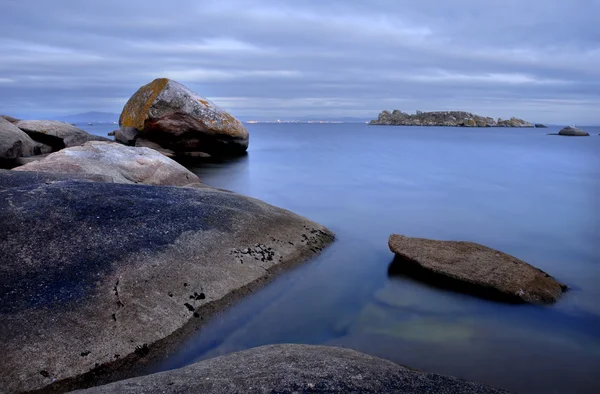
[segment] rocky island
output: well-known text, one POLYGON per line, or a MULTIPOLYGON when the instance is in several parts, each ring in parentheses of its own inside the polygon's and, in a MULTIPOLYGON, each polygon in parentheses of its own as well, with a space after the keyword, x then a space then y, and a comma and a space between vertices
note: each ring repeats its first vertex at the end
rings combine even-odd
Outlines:
POLYGON ((473 114, 469 112, 457 111, 424 112, 418 111, 414 114, 410 114, 397 110, 391 112, 384 110, 379 115, 377 120, 373 120, 368 124, 373 125, 417 126, 435 126, 458 127, 510 127, 533 128, 533 124, 524 120, 512 117, 511 119, 505 120, 499 118, 496 120, 490 117, 485 117, 473 114))

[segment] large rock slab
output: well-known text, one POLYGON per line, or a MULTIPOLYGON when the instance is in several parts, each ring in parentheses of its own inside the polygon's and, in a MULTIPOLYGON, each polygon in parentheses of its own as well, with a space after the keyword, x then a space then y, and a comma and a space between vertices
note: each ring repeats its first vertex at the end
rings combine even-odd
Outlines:
POLYGON ((249 140, 248 132, 242 123, 212 102, 174 81, 161 77, 142 87, 132 96, 123 109, 119 122, 121 129, 115 136, 118 141, 132 145, 139 136, 175 152, 179 156, 185 156, 185 152, 204 152, 214 156, 242 155, 247 149, 249 140))
POLYGON ((207 316, 268 281, 276 272, 312 257, 333 240, 332 234, 323 226, 255 199, 217 190, 64 180, 64 174, 52 179, 53 174, 10 171, 0 171, 0 323, 0 353, 0 386, 4 392, 20 392, 39 389, 60 391, 80 387, 97 376, 121 371, 158 351, 163 340, 191 325, 197 325, 207 316))
POLYGON ((106 138, 92 135, 68 123, 59 121, 49 120, 22 120, 16 123, 17 127, 26 132, 29 136, 35 140, 51 146, 53 151, 57 151, 66 147, 78 146, 90 141, 110 141, 106 138))
POLYGON ((0 115, 0 118, 2 118, 14 124, 20 121, 20 119, 7 115, 0 115))
POLYGON ((21 157, 31 156, 40 153, 40 145, 34 141, 25 133, 9 121, 2 117, 0 117, 0 161, 11 161, 21 157))
POLYGON ((153 149, 138 147, 128 147, 117 143, 92 141, 80 146, 65 149, 49 155, 43 159, 15 168, 14 171, 37 171, 57 173, 100 175, 105 177, 116 183, 140 183, 152 185, 164 185, 183 186, 196 183, 200 183, 200 179, 194 174, 178 163, 153 149))
POLYGON ((171 371, 123 381, 82 391, 80 393, 90 394, 125 393, 204 393, 208 394, 227 393, 384 393, 439 394, 509 394, 506 391, 450 377, 420 372, 403 367, 392 362, 347 349, 332 347, 284 344, 265 346, 203 361, 187 367, 171 371))
POLYGON ((589 133, 586 132, 576 127, 572 126, 567 126, 559 131, 558 135, 567 136, 589 136, 589 133))
POLYGON ((523 302, 541 304, 548 304, 556 302, 568 288, 546 273, 512 256, 485 246, 470 242, 442 241, 408 237, 400 235, 390 235, 388 248, 398 256, 390 270, 408 274, 452 288, 490 298, 513 302, 523 302))

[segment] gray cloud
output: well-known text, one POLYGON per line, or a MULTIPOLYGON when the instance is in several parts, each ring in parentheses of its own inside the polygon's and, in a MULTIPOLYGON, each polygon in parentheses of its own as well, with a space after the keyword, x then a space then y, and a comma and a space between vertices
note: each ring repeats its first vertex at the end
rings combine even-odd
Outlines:
POLYGON ((95 110, 119 112, 127 99, 139 86, 164 75, 179 81, 238 115, 291 117, 309 115, 354 116, 375 117, 381 109, 424 110, 462 109, 496 117, 519 116, 534 121, 566 123, 600 123, 600 30, 595 19, 600 12, 600 0, 487 0, 421 0, 319 1, 231 0, 115 1, 89 2, 77 0, 4 0, 0 21, 2 32, 0 39, 0 111, 24 117, 57 115, 95 110))

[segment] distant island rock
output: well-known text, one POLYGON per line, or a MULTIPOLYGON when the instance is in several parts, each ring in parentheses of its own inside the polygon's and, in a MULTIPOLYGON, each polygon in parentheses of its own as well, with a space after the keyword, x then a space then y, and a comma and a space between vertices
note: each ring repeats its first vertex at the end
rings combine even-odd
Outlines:
POLYGON ((484 117, 467 112, 459 111, 424 112, 418 111, 414 114, 410 114, 397 110, 391 112, 384 110, 379 115, 377 120, 373 120, 368 124, 375 125, 416 126, 435 126, 458 127, 507 127, 534 128, 533 124, 524 120, 515 118, 504 120, 499 117, 497 121, 490 117, 484 117))
POLYGON ((535 123, 535 128, 548 128, 546 125, 542 124, 538 124, 540 123, 536 124, 535 123))
POLYGON ((589 136, 589 133, 586 132, 576 127, 572 126, 569 126, 565 127, 559 131, 558 135, 565 136, 589 136))

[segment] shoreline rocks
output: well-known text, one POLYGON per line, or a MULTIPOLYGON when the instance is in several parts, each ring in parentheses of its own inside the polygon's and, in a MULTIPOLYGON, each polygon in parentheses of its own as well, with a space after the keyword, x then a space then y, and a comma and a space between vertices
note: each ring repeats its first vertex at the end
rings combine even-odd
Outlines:
POLYGON ((7 163, 3 165, 9 166, 11 162, 21 157, 28 157, 41 153, 41 145, 37 143, 24 132, 12 123, 3 117, 0 117, 0 162, 7 163))
POLYGON ((140 88, 126 103, 119 120, 120 129, 115 134, 115 140, 128 145, 135 145, 138 138, 143 138, 167 150, 174 152, 175 156, 182 157, 189 152, 202 152, 216 157, 223 156, 232 156, 245 154, 249 141, 249 133, 241 122, 215 104, 179 83, 165 78, 159 78, 140 88))
POLYGON ((397 256, 390 268, 390 274, 406 274, 415 278, 433 283, 439 286, 472 294, 491 299, 515 303, 552 304, 558 300, 568 288, 546 273, 517 258, 485 246, 470 242, 442 241, 408 237, 400 235, 391 235, 389 239, 389 248, 397 256))
POLYGON ((67 391, 104 381, 115 372, 128 377, 125 371, 159 351, 162 342, 192 325, 199 326, 203 318, 269 281, 277 272, 314 256, 333 241, 333 234, 322 225, 254 199, 218 190, 95 182, 64 178, 71 175, 34 172, 0 170, 0 290, 0 347, 3 357, 0 367, 0 386, 5 392, 44 391, 67 391))
POLYGON ((419 394, 440 393, 467 394, 509 394, 507 391, 455 378, 416 371, 385 360, 348 349, 333 347, 305 345, 283 344, 264 346, 202 361, 183 368, 122 381, 81 391, 82 394, 135 393, 262 393, 403 393, 419 394))
POLYGON ((63 149, 37 161, 13 169, 13 171, 33 171, 90 175, 97 175, 105 178, 107 182, 159 185, 183 186, 200 183, 200 179, 190 171, 178 163, 153 149, 138 147, 129 147, 112 142, 91 141, 79 146, 63 149))
POLYGON ((417 126, 434 126, 457 127, 505 127, 532 128, 535 126, 529 122, 514 117, 508 120, 502 120, 500 117, 497 121, 492 118, 475 115, 469 112, 457 111, 422 112, 418 111, 414 114, 410 114, 397 110, 391 112, 384 110, 379 115, 377 120, 373 120, 368 124, 373 125, 417 126))

